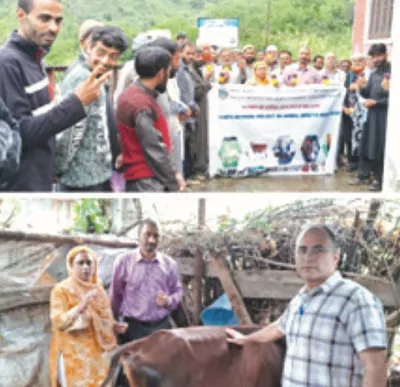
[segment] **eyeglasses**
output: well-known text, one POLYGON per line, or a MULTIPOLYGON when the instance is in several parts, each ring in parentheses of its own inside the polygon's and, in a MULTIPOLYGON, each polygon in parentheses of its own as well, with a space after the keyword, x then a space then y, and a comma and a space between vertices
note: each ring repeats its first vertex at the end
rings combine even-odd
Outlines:
POLYGON ((317 246, 306 247, 308 246, 299 246, 297 249, 297 255, 303 256, 307 255, 307 253, 311 256, 321 255, 322 254, 333 251, 335 250, 331 247, 317 246))

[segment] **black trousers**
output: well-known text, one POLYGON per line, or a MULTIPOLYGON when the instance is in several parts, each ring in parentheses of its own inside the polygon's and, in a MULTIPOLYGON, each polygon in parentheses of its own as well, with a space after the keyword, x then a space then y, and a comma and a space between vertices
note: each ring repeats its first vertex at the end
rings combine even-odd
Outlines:
POLYGON ((184 170, 184 178, 188 178, 195 174, 195 168, 197 160, 197 143, 196 145, 197 137, 196 128, 190 125, 185 125, 185 147, 184 170))
POLYGON ((339 141, 338 158, 346 153, 348 164, 356 164, 359 159, 358 155, 352 155, 352 133, 354 129, 354 125, 352 119, 347 115, 343 114, 342 117, 341 128, 340 130, 339 141))
MULTIPOLYGON (((118 339, 118 344, 122 345, 132 341, 140 339, 145 337, 156 331, 164 329, 171 329, 171 326, 168 317, 158 321, 149 323, 144 322, 131 318, 124 317, 123 320, 128 324, 128 328, 125 333, 120 335, 118 339)), ((117 379, 117 387, 129 387, 129 384, 124 374, 122 368, 117 379)))

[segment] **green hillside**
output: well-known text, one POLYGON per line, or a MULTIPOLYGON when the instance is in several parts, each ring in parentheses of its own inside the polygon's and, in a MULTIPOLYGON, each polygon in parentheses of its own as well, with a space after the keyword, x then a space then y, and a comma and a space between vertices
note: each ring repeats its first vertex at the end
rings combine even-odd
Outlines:
MULTIPOLYGON (((93 18, 122 28, 130 39, 139 32, 157 28, 169 28, 174 34, 180 31, 186 31, 193 40, 197 37, 196 21, 198 17, 211 17, 222 18, 229 17, 240 18, 240 36, 241 44, 252 43, 262 49, 268 42, 296 52, 300 44, 309 43, 314 54, 335 50, 340 57, 348 57, 351 51, 352 17, 354 0, 285 0, 272 0, 272 11, 268 30, 267 26, 268 0, 115 0, 111 2, 106 0, 64 0, 65 18, 61 32, 47 60, 50 64, 67 64, 73 61, 78 50, 77 35, 80 23, 86 19, 93 18)), ((0 0, 0 43, 4 42, 12 29, 16 28, 15 11, 17 0, 0 0)), ((124 59, 128 58, 131 53, 127 53, 124 59)))

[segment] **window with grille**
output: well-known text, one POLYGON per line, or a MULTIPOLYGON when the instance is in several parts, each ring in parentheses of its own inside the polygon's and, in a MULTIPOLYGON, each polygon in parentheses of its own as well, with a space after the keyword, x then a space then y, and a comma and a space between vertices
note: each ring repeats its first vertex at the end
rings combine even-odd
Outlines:
POLYGON ((372 0, 372 4, 370 16, 370 22, 368 38, 372 40, 379 39, 390 38, 391 36, 392 19, 393 13, 393 6, 394 0, 372 0))

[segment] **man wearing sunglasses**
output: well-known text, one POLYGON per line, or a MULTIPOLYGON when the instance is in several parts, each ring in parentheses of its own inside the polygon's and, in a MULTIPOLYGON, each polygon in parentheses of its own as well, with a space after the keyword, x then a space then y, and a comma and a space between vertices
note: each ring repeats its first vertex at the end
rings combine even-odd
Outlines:
POLYGON ((283 315, 275 322, 255 333, 248 336, 244 336, 232 329, 227 329, 228 342, 241 346, 248 342, 266 343, 285 337, 287 346, 282 382, 282 387, 300 386, 339 387, 385 387, 387 382, 386 351, 386 331, 382 305, 372 293, 353 281, 343 278, 337 270, 340 258, 340 250, 336 235, 328 226, 319 224, 306 226, 297 238, 295 259, 297 272, 306 284, 291 301, 283 315))

